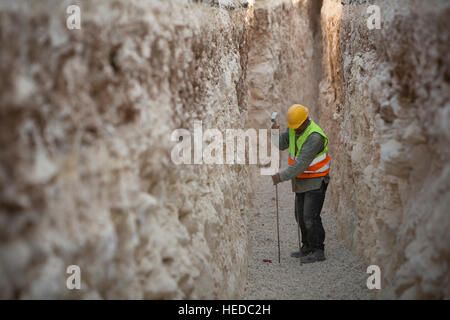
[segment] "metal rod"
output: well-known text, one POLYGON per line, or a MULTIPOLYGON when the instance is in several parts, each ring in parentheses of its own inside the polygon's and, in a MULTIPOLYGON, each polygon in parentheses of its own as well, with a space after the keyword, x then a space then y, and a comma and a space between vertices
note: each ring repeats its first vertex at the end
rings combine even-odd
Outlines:
POLYGON ((279 217, 278 200, 278 185, 276 185, 276 198, 277 216, 277 229, 278 247, 278 260, 280 264, 280 244, 279 227, 279 217))
POLYGON ((299 256, 301 253, 301 249, 300 232, 300 218, 298 214, 297 199, 297 194, 295 197, 295 214, 297 226, 298 239, 299 251, 299 256))

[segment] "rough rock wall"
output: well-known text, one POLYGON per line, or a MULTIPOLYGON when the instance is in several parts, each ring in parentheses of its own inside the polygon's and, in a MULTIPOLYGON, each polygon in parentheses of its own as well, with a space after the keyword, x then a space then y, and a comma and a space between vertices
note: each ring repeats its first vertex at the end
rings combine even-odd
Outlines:
POLYGON ((317 109, 318 94, 318 84, 320 80, 320 65, 321 57, 319 24, 314 24, 313 14, 319 16, 321 0, 316 1, 256 0, 254 10, 254 22, 249 42, 250 46, 248 65, 249 109, 248 126, 254 128, 267 128, 270 124, 270 116, 272 111, 279 111, 280 123, 284 126, 286 122, 285 117, 287 110, 292 104, 299 103, 309 107, 314 115, 317 109))
POLYGON ((130 1, 126 0, 76 1, 49 0, 32 2, 11 0, 0 4, 0 184, 0 298, 238 298, 245 284, 247 263, 246 251, 247 169, 243 166, 175 166, 169 155, 174 144, 169 138, 176 127, 192 130, 193 120, 201 119, 204 127, 241 128, 247 112, 245 70, 247 51, 247 9, 239 8, 231 11, 185 1, 130 1), (71 4, 81 5, 82 29, 69 31, 66 27, 66 7, 71 4), (67 265, 78 265, 81 269, 81 290, 66 290, 67 265))
POLYGON ((381 8, 381 30, 367 28, 367 5, 349 4, 342 6, 340 1, 325 0, 322 10, 322 23, 324 56, 323 60, 324 76, 321 86, 320 121, 330 138, 330 152, 332 156, 332 179, 326 204, 337 214, 341 236, 354 251, 364 256, 368 263, 380 265, 383 278, 379 298, 450 298, 450 148, 450 51, 449 45, 450 23, 450 3, 446 1, 370 1, 381 8))

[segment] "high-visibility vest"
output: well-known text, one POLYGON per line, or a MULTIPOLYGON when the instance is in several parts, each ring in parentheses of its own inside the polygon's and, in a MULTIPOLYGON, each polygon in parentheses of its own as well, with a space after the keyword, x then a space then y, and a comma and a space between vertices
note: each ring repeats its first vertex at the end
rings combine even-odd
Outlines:
POLYGON ((316 156, 307 169, 301 174, 296 177, 299 178, 313 178, 318 177, 325 176, 329 173, 330 167, 330 158, 327 152, 327 144, 328 140, 326 136, 319 126, 315 122, 311 120, 309 125, 302 134, 295 143, 296 135, 294 130, 289 128, 289 155, 288 164, 291 165, 299 155, 301 151, 301 147, 306 140, 308 136, 314 132, 319 133, 324 139, 324 147, 322 151, 318 154, 316 156), (297 154, 295 154, 295 144, 296 142, 297 146, 297 154))

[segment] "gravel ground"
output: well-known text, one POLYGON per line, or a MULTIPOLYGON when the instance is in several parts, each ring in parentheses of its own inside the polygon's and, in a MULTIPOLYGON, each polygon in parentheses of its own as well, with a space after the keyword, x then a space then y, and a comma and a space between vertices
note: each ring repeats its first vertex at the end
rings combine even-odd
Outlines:
POLYGON ((277 235, 276 230, 276 212, 275 189, 269 176, 261 176, 258 180, 255 198, 255 208, 251 211, 249 237, 249 263, 247 288, 243 298, 248 299, 371 299, 373 294, 366 286, 367 276, 365 263, 360 258, 353 255, 336 236, 336 221, 331 212, 322 211, 322 218, 326 234, 325 249, 326 261, 301 265, 298 259, 290 257, 290 252, 298 250, 298 239, 294 214, 294 194, 291 190, 290 181, 278 185, 280 226, 281 264, 278 263, 277 235), (271 259, 272 263, 263 262, 264 259, 271 259))

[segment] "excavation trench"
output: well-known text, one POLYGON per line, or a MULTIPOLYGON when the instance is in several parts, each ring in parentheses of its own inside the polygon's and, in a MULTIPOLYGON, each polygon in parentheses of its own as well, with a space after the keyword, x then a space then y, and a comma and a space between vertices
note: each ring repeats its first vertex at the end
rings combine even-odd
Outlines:
POLYGON ((309 106, 313 118, 329 136, 329 154, 332 159, 331 179, 323 212, 326 235, 326 262, 312 266, 300 266, 288 254, 297 248, 297 235, 293 214, 293 195, 288 184, 282 184, 280 191, 282 265, 277 265, 274 189, 264 177, 256 181, 256 205, 251 213, 249 278, 247 298, 287 298, 446 298, 450 297, 449 257, 450 249, 449 233, 450 216, 446 210, 450 205, 449 162, 449 94, 448 70, 450 55, 444 39, 448 39, 450 4, 445 1, 434 1, 432 6, 424 5, 417 6, 411 1, 376 1, 370 2, 324 0, 320 1, 295 1, 255 2, 254 31, 251 37, 248 68, 249 90, 249 120, 253 126, 268 127, 268 111, 279 111, 283 116, 290 105, 300 103, 309 106), (368 264, 380 267, 381 289, 369 291, 366 285, 368 264), (272 263, 263 263, 268 258, 272 263))
MULTIPOLYGON (((322 210, 322 220, 326 233, 325 250, 327 260, 319 263, 301 265, 299 259, 290 257, 290 253, 298 250, 298 244, 297 227, 294 216, 294 194, 291 189, 290 183, 283 183, 278 187, 279 197, 281 262, 278 264, 278 256, 276 224, 275 188, 272 184, 271 180, 266 177, 258 179, 254 202, 257 204, 250 212, 249 237, 249 261, 247 286, 244 298, 249 299, 369 299, 375 297, 366 286, 367 277, 366 266, 361 257, 356 256, 344 246, 344 242, 338 238, 336 218, 330 210, 322 210), (272 262, 263 262, 270 259, 272 262)), ((283 168, 288 164, 284 163, 283 168)))
MULTIPOLYGON (((357 1, 317 0, 290 0, 258 1, 249 6, 238 0, 216 1, 158 0, 38 1, 13 0, 0 3, 0 299, 111 299, 344 298, 450 298, 450 214, 450 153, 449 23, 450 5, 449 1, 373 0, 373 5, 381 7, 382 19, 379 29, 368 27, 368 5, 357 1), (247 165, 175 164, 172 157, 177 128, 193 133, 195 120, 201 120, 203 128, 268 129, 270 113, 277 110, 284 125, 286 111, 294 102, 308 106, 312 117, 328 135, 331 160, 331 179, 322 216, 326 232, 326 262, 304 266, 288 255, 299 247, 293 211, 294 199, 288 182, 280 186, 281 265, 277 263, 275 191, 268 176, 260 176, 258 169, 247 165), (381 290, 369 291, 366 286, 366 265, 378 265, 381 270, 381 290), (81 30, 66 28, 67 6, 76 3, 82 10, 81 30), (81 267, 81 290, 67 290, 67 266, 81 267)), ((287 155, 281 152, 283 167, 287 155)))
MULTIPOLYGON (((294 203, 295 195, 292 191, 290 182, 281 184, 278 189, 279 196, 281 263, 278 263, 275 190, 270 177, 257 175, 252 183, 256 188, 253 201, 254 205, 249 215, 249 260, 247 288, 244 296, 248 299, 367 299, 373 296, 366 286, 366 269, 362 258, 357 257, 344 247, 344 242, 337 237, 337 221, 331 210, 323 210, 322 218, 326 232, 326 261, 310 265, 301 265, 299 260, 290 256, 291 252, 298 251, 299 243, 297 228, 294 216, 294 203)), ((321 1, 298 4, 283 1, 279 2, 256 2, 255 7, 252 32, 250 36, 248 66, 249 90, 249 121, 253 126, 268 127, 270 111, 280 112, 282 126, 284 128, 286 108, 295 103, 301 103, 308 106, 314 119, 319 119, 319 84, 321 80, 322 46, 321 21, 321 1)), ((282 170, 286 167, 286 152, 282 152, 282 170)))

